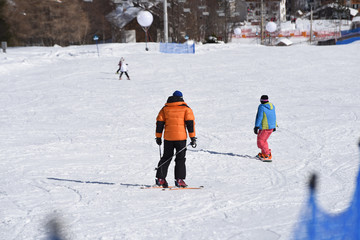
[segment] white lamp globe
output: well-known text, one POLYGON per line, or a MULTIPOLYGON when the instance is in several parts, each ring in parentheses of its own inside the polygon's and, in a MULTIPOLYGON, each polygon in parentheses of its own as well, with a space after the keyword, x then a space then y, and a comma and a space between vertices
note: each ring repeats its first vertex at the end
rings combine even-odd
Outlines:
POLYGON ((234 31, 235 35, 241 35, 241 29, 239 28, 235 28, 234 31))
POLYGON ((137 16, 137 22, 143 27, 148 27, 152 24, 153 20, 153 16, 150 12, 146 11, 141 11, 137 16))
POLYGON ((269 32, 271 32, 271 33, 276 31, 277 27, 277 25, 273 22, 268 22, 266 26, 266 30, 269 32))

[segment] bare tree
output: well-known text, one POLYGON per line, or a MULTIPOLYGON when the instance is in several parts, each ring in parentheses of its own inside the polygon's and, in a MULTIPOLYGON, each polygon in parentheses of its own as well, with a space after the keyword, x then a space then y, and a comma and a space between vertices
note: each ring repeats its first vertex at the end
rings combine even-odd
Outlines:
POLYGON ((4 14, 6 6, 6 0, 0 0, 0 39, 1 41, 5 41, 10 42, 12 37, 9 30, 9 26, 6 20, 5 14, 4 14))
POLYGON ((89 27, 89 21, 87 15, 81 8, 81 0, 64 1, 60 2, 36 0, 29 1, 25 0, 16 0, 14 5, 9 5, 6 12, 6 16, 10 24, 10 31, 16 38, 18 44, 31 45, 43 45, 47 46, 57 44, 61 45, 78 44, 84 43, 84 37, 86 34, 89 27))

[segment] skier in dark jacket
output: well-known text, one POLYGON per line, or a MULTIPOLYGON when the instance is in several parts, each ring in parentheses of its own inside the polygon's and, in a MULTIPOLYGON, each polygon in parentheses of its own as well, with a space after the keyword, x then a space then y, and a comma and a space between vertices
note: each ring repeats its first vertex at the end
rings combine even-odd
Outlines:
POLYGON ((168 185, 166 178, 169 165, 175 149, 177 153, 175 160, 175 184, 179 187, 188 187, 184 181, 186 177, 186 167, 185 162, 187 133, 186 130, 187 129, 191 142, 192 147, 196 147, 195 120, 192 109, 184 102, 182 93, 179 91, 175 91, 172 96, 169 97, 166 104, 160 111, 157 117, 156 128, 156 143, 161 146, 162 142, 162 135, 164 128, 164 153, 158 164, 158 167, 156 175, 156 184, 167 189, 168 185))

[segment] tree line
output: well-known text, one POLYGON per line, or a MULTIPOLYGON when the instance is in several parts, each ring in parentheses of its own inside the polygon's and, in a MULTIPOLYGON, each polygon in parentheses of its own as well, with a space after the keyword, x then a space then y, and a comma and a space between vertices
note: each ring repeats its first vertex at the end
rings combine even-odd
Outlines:
POLYGON ((106 1, 98 0, 91 3, 80 0, 57 0, 52 1, 34 0, 30 1, 26 0, 14 0, 12 1, 0 0, 0 40, 8 42, 9 46, 25 46, 32 45, 50 46, 56 44, 63 46, 92 43, 92 37, 96 34, 102 35, 106 34, 110 37, 111 27, 106 23, 105 14, 113 9, 110 1, 106 1))
MULTIPOLYGON (((0 41, 7 41, 9 46, 51 46, 55 44, 63 46, 94 43, 93 36, 97 34, 102 42, 109 41, 116 42, 121 39, 121 31, 134 29, 142 31, 135 19, 121 30, 108 21, 106 17, 110 12, 115 11, 118 5, 111 0, 94 0, 90 1, 76 0, 0 0, 0 41)), ((232 30, 243 21, 246 14, 240 9, 245 9, 244 1, 206 0, 168 0, 168 8, 169 36, 172 42, 184 42, 187 37, 203 43, 210 35, 227 42, 232 30)), ((128 5, 148 10, 153 13, 155 21, 149 31, 150 41, 163 41, 157 36, 163 36, 164 23, 163 14, 163 3, 156 0, 149 0, 145 3, 141 0, 127 0, 128 5)), ((342 3, 345 0, 334 0, 342 3)), ((298 0, 290 3, 302 2, 298 0)), ((143 35, 138 33, 137 38, 143 35)), ((137 39, 141 42, 146 39, 137 39)), ((291 7, 298 9, 297 5, 291 7)))
MULTIPOLYGON (((7 41, 9 46, 51 46, 55 44, 63 46, 94 43, 93 36, 98 35, 102 41, 108 40, 116 42, 119 37, 118 33, 122 30, 117 28, 106 19, 106 15, 115 10, 117 6, 112 0, 92 0, 91 2, 80 0, 54 0, 50 1, 36 0, 0 0, 0 41, 7 41)), ((168 9, 169 21, 169 35, 173 42, 181 42, 185 41, 186 36, 197 41, 203 41, 210 35, 216 35, 227 41, 230 20, 228 1, 212 0, 189 0, 185 1, 173 0, 168 0, 169 5, 168 9), (222 8, 225 16, 219 17, 217 11, 222 8)), ((155 38, 158 34, 163 35, 163 4, 158 2, 157 4, 145 4, 140 0, 129 1, 134 6, 149 10, 154 14, 156 20, 150 30, 152 31, 153 41, 159 40, 155 38)), ((127 28, 136 28, 137 23, 131 22, 127 28)), ((149 3, 156 2, 155 0, 149 0, 149 3)))

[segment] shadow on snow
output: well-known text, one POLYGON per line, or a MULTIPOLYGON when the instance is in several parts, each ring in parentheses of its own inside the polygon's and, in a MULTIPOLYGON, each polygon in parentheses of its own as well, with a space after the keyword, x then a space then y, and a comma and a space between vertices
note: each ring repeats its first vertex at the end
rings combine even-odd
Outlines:
POLYGON ((204 152, 217 155, 221 155, 237 157, 252 159, 254 159, 259 160, 259 159, 253 156, 248 155, 244 155, 231 153, 225 153, 221 152, 213 151, 202 149, 198 150, 188 149, 188 151, 197 152, 204 152))
POLYGON ((133 184, 121 183, 119 184, 111 182, 95 181, 86 181, 71 179, 55 178, 49 177, 48 180, 60 181, 65 182, 73 182, 77 183, 92 184, 110 185, 119 185, 129 187, 148 187, 151 185, 137 184, 133 184))

